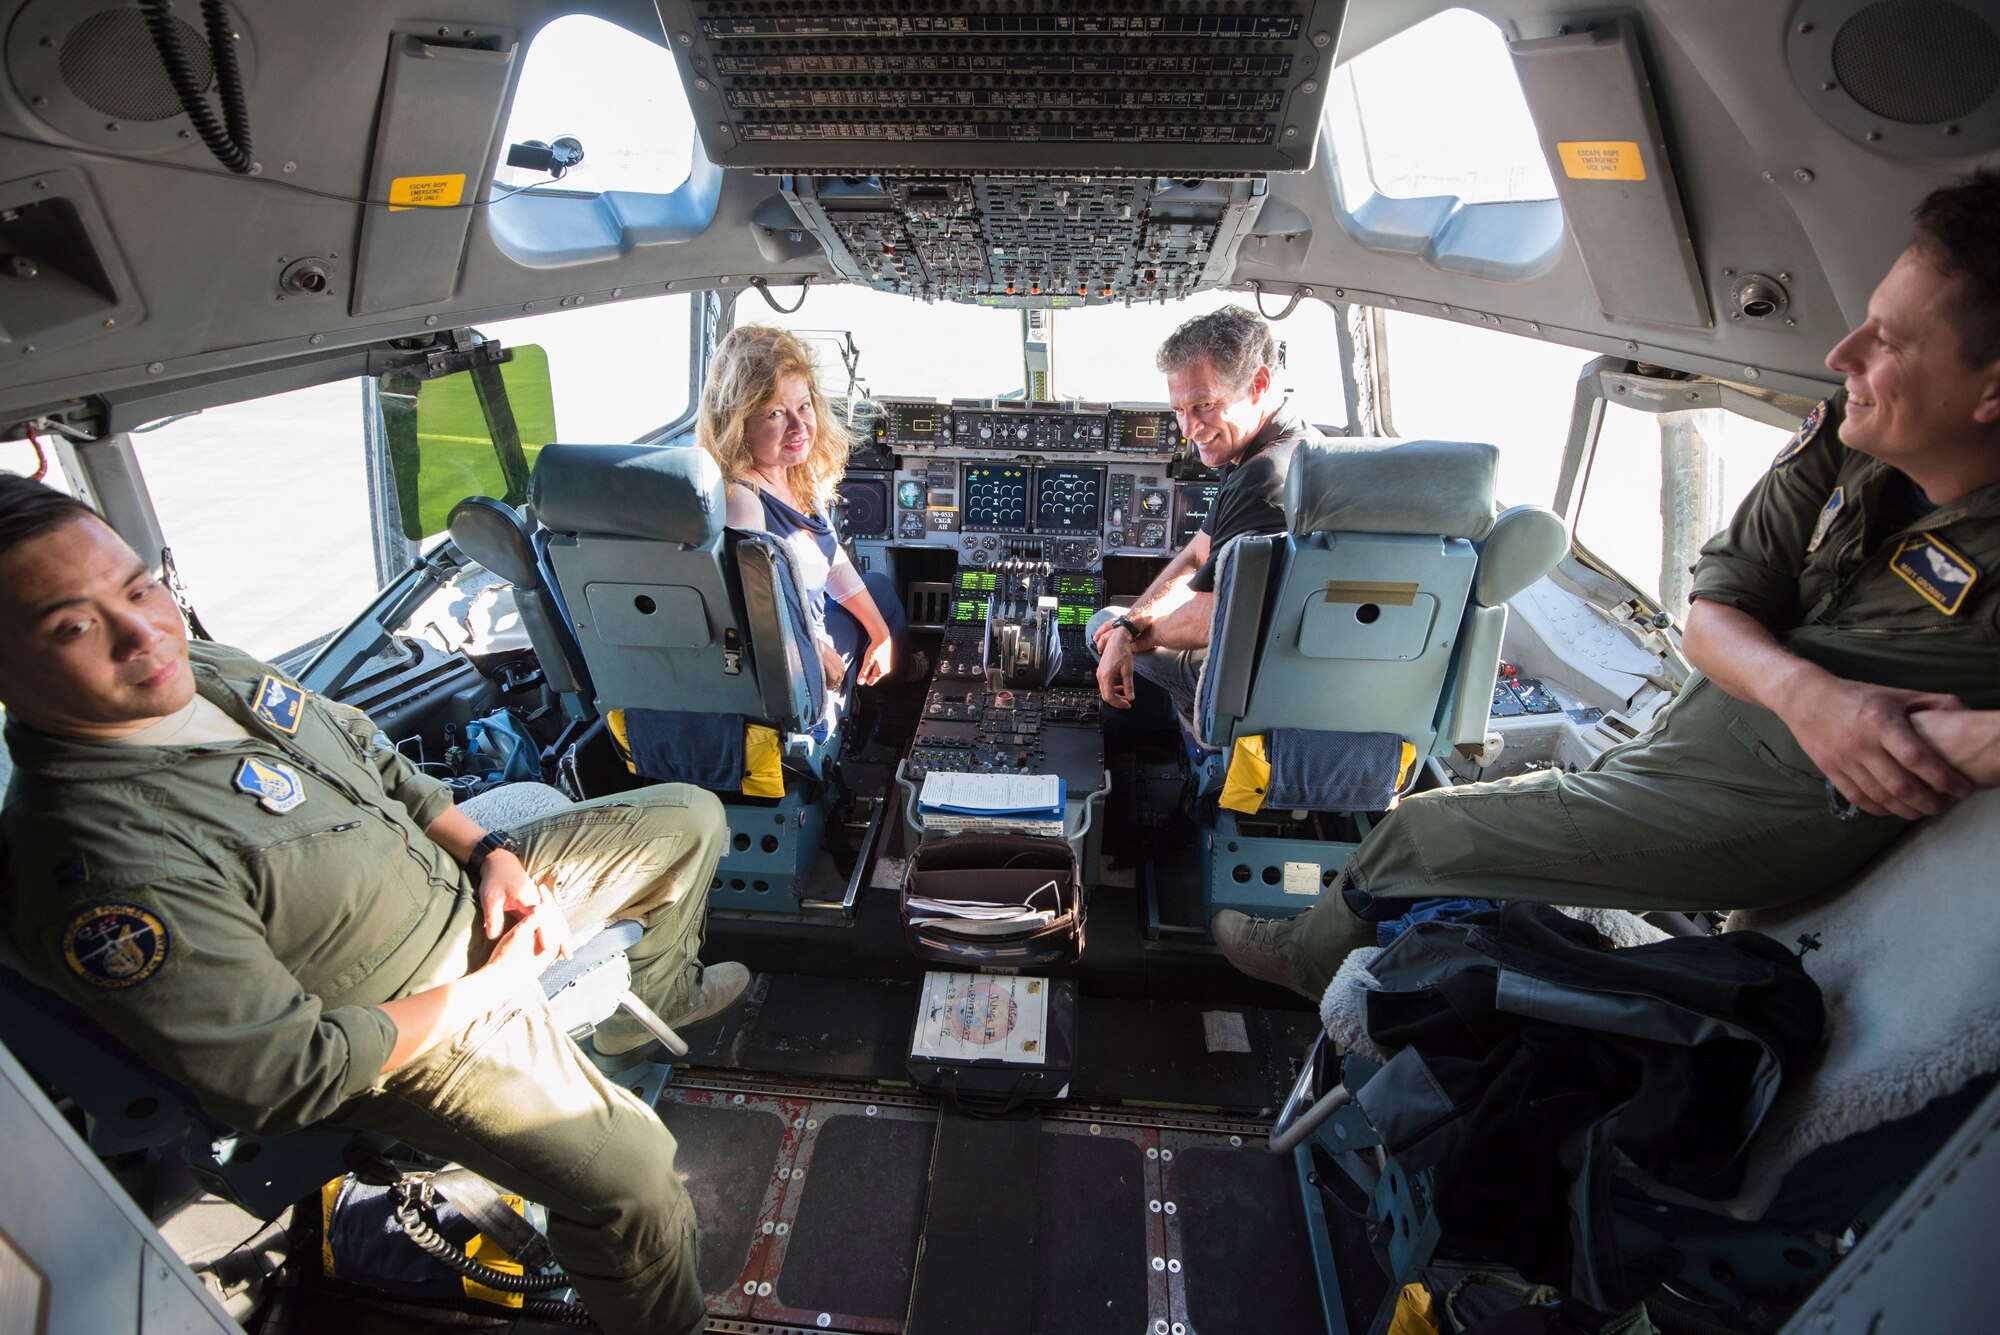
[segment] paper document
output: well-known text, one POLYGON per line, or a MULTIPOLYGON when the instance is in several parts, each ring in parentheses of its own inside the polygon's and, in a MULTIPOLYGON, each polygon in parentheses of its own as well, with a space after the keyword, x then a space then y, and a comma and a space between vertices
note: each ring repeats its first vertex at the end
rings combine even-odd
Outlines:
POLYGON ((919 798, 920 810, 957 812, 973 814, 1040 814, 1055 818, 1061 817, 1064 797, 1063 780, 1057 775, 979 774, 933 771, 926 774, 919 798))
POLYGON ((1048 1011, 1048 981, 1042 978, 933 972, 926 974, 911 1056, 948 1060, 1001 1060, 1021 1065, 1045 1066, 1048 1011))
POLYGON ((1054 920, 1056 914, 1046 910, 1001 918, 920 916, 914 909, 910 922, 915 927, 938 927, 958 936, 1001 936, 1046 926, 1054 920))

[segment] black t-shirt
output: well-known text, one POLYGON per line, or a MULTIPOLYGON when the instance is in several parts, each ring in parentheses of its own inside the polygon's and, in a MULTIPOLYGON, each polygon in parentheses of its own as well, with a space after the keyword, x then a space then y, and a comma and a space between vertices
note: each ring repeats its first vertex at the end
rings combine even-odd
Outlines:
POLYGON ((1252 440, 1242 461, 1222 470, 1220 488, 1201 531, 1210 535, 1210 556, 1194 574, 1188 587, 1197 592, 1213 592, 1217 559, 1229 541, 1244 534, 1267 534, 1284 532, 1283 496, 1284 484, 1293 453, 1301 442, 1322 440, 1318 430, 1292 413, 1287 402, 1280 407, 1252 440))

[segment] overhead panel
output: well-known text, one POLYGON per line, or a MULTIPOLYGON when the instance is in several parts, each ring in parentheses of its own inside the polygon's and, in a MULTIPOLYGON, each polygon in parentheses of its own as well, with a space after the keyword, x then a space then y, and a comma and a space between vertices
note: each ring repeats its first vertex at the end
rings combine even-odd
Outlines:
POLYGON ((846 281, 924 299, 1007 307, 1061 307, 1176 299, 1218 284, 1232 271, 1238 246, 1266 196, 1264 180, 1199 180, 1129 176, 884 175, 810 176, 782 177, 784 195, 846 281))
POLYGON ((1634 21, 1612 18, 1581 32, 1509 43, 1523 93, 1537 128, 1567 223, 1603 313, 1612 318, 1688 327, 1709 327, 1711 315, 1634 21))
POLYGON ((657 0, 706 151, 719 165, 789 171, 1024 170, 1205 175, 1301 170, 1310 165, 1345 0, 1280 0, 1255 6, 1187 0, 1102 0, 1086 9, 1048 0, 1002 6, 947 0, 856 0, 836 6, 812 0, 657 0))
POLYGON ((511 79, 516 47, 509 38, 492 34, 466 42, 443 42, 406 32, 391 35, 375 147, 369 174, 369 198, 379 203, 365 212, 349 310, 358 316, 447 300, 456 292, 474 205, 481 197, 511 79))

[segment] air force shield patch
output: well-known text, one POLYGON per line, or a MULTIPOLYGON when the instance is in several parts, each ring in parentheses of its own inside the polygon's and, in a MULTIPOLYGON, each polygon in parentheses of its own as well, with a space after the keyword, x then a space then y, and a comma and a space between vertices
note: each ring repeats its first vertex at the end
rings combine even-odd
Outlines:
POLYGON ((296 734, 302 720, 305 696, 303 689, 288 684, 272 674, 266 674, 259 682, 252 705, 253 714, 265 724, 286 735, 296 734))
POLYGON ((1930 534, 1913 534, 1904 539, 1891 559, 1889 567, 1926 601, 1948 616, 1957 615, 1981 572, 1960 554, 1930 534))
POLYGON ((157 974, 170 955, 171 935, 161 917, 140 906, 124 902, 93 905, 78 912, 63 929, 62 944, 64 960, 75 976, 92 987, 105 990, 121 990, 137 986, 157 974))
POLYGON ((1813 442, 1824 424, 1830 405, 1830 400, 1822 400, 1805 417, 1797 430, 1772 460, 1771 468, 1776 468, 1788 462, 1813 442))
POLYGON ((246 757, 234 775, 233 784, 238 790, 258 798, 260 806, 274 814, 285 815, 302 804, 306 797, 301 779, 291 768, 279 762, 246 757))

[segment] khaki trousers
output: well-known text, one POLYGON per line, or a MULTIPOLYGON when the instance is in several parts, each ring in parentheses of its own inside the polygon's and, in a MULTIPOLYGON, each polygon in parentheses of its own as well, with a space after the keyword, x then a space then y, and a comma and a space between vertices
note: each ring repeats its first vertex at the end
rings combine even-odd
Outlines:
MULTIPOLYGON (((378 1088, 355 1098, 332 1119, 344 1125, 387 1133, 424 1152, 456 1162, 547 1208, 551 1246, 599 1326, 615 1335, 678 1335, 703 1329, 706 1309, 697 1276, 697 1247, 693 1206, 675 1171, 676 1142, 651 1109, 599 1072, 531 997, 522 1004, 494 1011, 396 1071, 378 1088)), ((713 795, 689 785, 659 785, 572 807, 515 829, 531 877, 551 879, 578 942, 613 917, 639 917, 647 931, 629 955, 637 991, 668 1018, 684 1007, 696 979, 709 882, 728 835, 721 805, 713 795)))
MULTIPOLYGON (((1465 897, 1652 910, 1725 910, 1781 904, 1816 893, 1859 871, 1911 824, 1890 817, 1834 817, 1823 777, 1774 714, 1735 700, 1697 675, 1651 732, 1602 754, 1588 770, 1572 774, 1545 771, 1411 796, 1370 833, 1347 863, 1342 883, 1390 899, 1465 897)), ((1334 893, 1301 917, 1283 950, 1311 987, 1321 991, 1350 950, 1375 943, 1374 925, 1357 918, 1334 893)))

